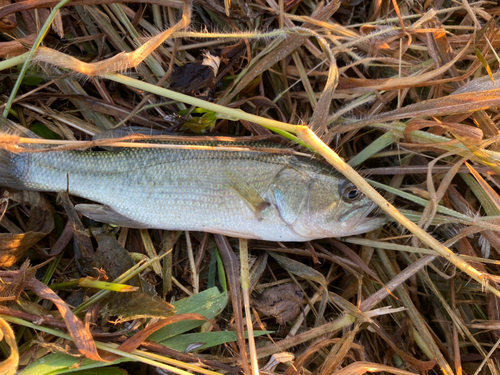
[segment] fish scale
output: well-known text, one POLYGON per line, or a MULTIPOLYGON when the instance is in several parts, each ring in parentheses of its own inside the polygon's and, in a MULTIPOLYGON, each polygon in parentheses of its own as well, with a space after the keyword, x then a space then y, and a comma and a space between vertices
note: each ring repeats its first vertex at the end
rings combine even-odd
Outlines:
MULTIPOLYGON (((101 204, 80 204, 75 207, 83 214, 95 220, 130 227, 205 231, 239 237, 278 241, 302 241, 327 237, 345 236, 364 232, 377 228, 382 222, 380 218, 368 218, 374 205, 347 181, 327 167, 312 158, 291 154, 244 150, 238 151, 152 148, 125 148, 113 151, 55 151, 13 154, 0 149, 0 185, 14 188, 54 192, 68 189, 72 194, 101 204)), ((258 142, 174 142, 170 143, 217 146, 222 145, 258 148, 281 148, 275 144, 258 142)))

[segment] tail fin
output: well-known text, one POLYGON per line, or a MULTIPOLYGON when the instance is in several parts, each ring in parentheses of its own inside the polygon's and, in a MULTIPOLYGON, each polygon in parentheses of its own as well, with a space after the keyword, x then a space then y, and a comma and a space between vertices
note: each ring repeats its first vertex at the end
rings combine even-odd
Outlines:
POLYGON ((2 116, 0 116, 0 186, 22 189, 24 186, 19 177, 19 174, 22 169, 20 163, 23 163, 26 157, 20 154, 19 155, 8 151, 8 144, 7 144, 13 135, 19 136, 34 137, 38 138, 38 136, 29 130, 13 122, 2 116), (2 141, 4 138, 6 144, 2 145, 2 141))
POLYGON ((18 174, 17 176, 18 169, 16 166, 16 159, 20 157, 8 151, 0 148, 0 186, 21 189, 24 187, 20 180, 18 174))

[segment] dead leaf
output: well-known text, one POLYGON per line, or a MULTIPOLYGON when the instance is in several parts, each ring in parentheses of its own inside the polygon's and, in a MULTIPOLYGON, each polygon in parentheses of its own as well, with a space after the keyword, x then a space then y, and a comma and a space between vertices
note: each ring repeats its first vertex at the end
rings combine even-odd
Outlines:
POLYGON ((0 317, 0 339, 4 340, 10 348, 10 356, 0 363, 0 375, 12 375, 16 374, 19 363, 19 353, 14 332, 8 323, 4 319, 0 317))
POLYGON ((207 89, 213 89, 215 86, 215 80, 218 70, 220 61, 220 57, 211 55, 210 53, 206 53, 203 60, 201 62, 189 63, 179 67, 176 67, 172 75, 170 88, 176 91, 192 94, 207 89))
MULTIPOLYGON (((144 340, 152 334, 158 330, 168 325, 179 321, 188 320, 207 320, 203 315, 194 313, 188 313, 176 315, 160 321, 147 327, 128 339, 116 349, 127 352, 132 351, 139 347, 144 340)), ((122 357, 113 354, 106 356, 106 360, 111 361, 117 360, 122 357)))
POLYGON ((54 303, 65 321, 68 331, 80 353, 87 358, 98 361, 103 361, 103 360, 98 353, 93 339, 88 327, 77 317, 73 313, 67 304, 53 291, 47 286, 41 282, 35 279, 31 279, 27 287, 40 297, 49 300, 54 303))
MULTIPOLYGON (((114 280, 135 266, 135 263, 130 254, 113 236, 105 233, 98 233, 94 231, 94 237, 98 244, 96 255, 100 265, 106 272, 106 273, 111 280, 114 280)), ((139 287, 141 291, 153 295, 150 291, 149 284, 138 276, 129 279, 128 284, 130 285, 139 287)))
POLYGON ((158 298, 142 292, 134 292, 132 293, 115 293, 102 312, 109 315, 114 315, 119 316, 115 323, 121 323, 135 319, 146 318, 167 318, 171 316, 175 313, 174 307, 170 304, 158 298))
POLYGON ((0 43, 0 58, 13 57, 20 55, 27 52, 28 48, 33 44, 36 38, 36 34, 31 34, 26 37, 16 40, 5 42, 0 43))
POLYGON ((8 268, 15 264, 24 254, 27 250, 37 243, 49 233, 42 232, 29 232, 21 234, 14 234, 4 233, 0 234, 0 267, 8 268))
MULTIPOLYGON (((0 267, 10 267, 16 263, 24 254, 27 250, 33 246, 53 230, 54 226, 52 211, 49 204, 39 193, 33 192, 29 192, 26 197, 28 197, 28 202, 22 202, 29 204, 31 200, 31 212, 27 226, 28 231, 24 233, 0 233, 0 267)), ((16 196, 21 198, 21 195, 16 196)), ((10 198, 15 197, 10 195, 10 198)))
POLYGON ((286 257, 279 254, 275 252, 269 251, 268 253, 277 261, 280 266, 289 272, 305 279, 317 282, 323 286, 327 291, 328 289, 326 279, 322 274, 311 267, 305 264, 286 257))
POLYGON ((0 290, 0 300, 11 300, 18 301, 20 296, 22 292, 27 286, 27 285, 32 278, 35 277, 36 269, 30 266, 29 260, 26 260, 21 266, 18 272, 16 272, 12 279, 11 279, 9 283, 2 284, 0 290))
POLYGON ((500 105, 500 89, 493 89, 491 90, 476 92, 468 92, 450 95, 450 96, 427 100, 377 115, 367 119, 361 120, 351 124, 343 124, 341 128, 341 132, 346 132, 376 123, 382 122, 386 122, 408 118, 421 117, 438 116, 462 113, 467 113, 496 107, 500 105))
MULTIPOLYGON (((4 32, 7 31, 11 30, 17 27, 17 21, 15 15, 16 14, 9 14, 2 17, 0 17, 0 31, 4 32)), ((11 4, 11 0, 0 0, 0 8, 2 8, 11 4)))
MULTIPOLYGON (((293 36, 289 35, 285 40, 278 45, 276 47, 273 51, 264 57, 254 65, 250 67, 244 76, 226 97, 219 101, 219 104, 224 105, 228 105, 236 95, 246 88, 253 80, 279 61, 285 58, 298 48, 307 42, 310 36, 293 35, 293 36)), ((311 17, 313 20, 324 21, 328 19, 337 11, 340 6, 340 2, 336 1, 332 1, 317 12, 313 13, 311 17)), ((306 28, 317 29, 314 25, 310 23, 304 23, 301 27, 306 28)))
POLYGON ((403 133, 405 138, 405 142, 410 142, 409 134, 413 131, 420 130, 427 127, 432 128, 438 128, 437 131, 430 131, 434 134, 440 135, 444 134, 446 131, 450 131, 459 135, 469 142, 478 143, 483 139, 483 133, 481 129, 472 126, 466 125, 460 123, 448 122, 441 122, 433 121, 422 119, 412 119, 408 124, 403 133))
POLYGON ((282 284, 272 288, 267 289, 262 293, 252 300, 252 306, 265 315, 275 317, 279 325, 284 325, 288 322, 293 321, 300 314, 302 306, 302 302, 304 298, 304 294, 301 288, 295 284, 288 283, 286 284, 282 284))

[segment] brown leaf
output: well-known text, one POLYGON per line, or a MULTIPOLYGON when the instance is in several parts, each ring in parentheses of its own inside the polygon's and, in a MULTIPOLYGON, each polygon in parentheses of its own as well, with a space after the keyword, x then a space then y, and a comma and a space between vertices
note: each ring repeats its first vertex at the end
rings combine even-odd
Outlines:
POLYGON ((27 52, 28 48, 33 44, 36 38, 36 34, 31 34, 26 37, 12 41, 0 43, 0 58, 12 57, 17 56, 26 52, 27 52))
POLYGON ((0 298, 3 299, 14 300, 18 301, 19 297, 21 293, 27 286, 29 282, 35 275, 36 269, 29 266, 29 260, 26 260, 21 266, 18 272, 16 272, 14 276, 9 283, 3 284, 0 293, 0 298))
MULTIPOLYGON (((2 32, 11 30, 17 27, 17 22, 16 18, 14 14, 11 14, 7 15, 3 16, 5 17, 0 17, 0 31, 3 31, 2 32)), ((0 8, 2 8, 11 4, 11 0, 0 0, 0 8)))
POLYGON ((81 222, 79 217, 71 201, 67 192, 60 192, 58 195, 59 202, 63 207, 68 217, 68 222, 71 225, 74 237, 78 246, 75 256, 81 274, 88 275, 97 276, 95 270, 95 269, 100 267, 98 260, 95 256, 93 245, 91 239, 91 233, 81 222))
POLYGON ((500 89, 493 89, 487 91, 471 92, 461 93, 435 99, 432 99, 413 104, 391 111, 384 113, 347 125, 342 125, 341 131, 345 132, 360 128, 374 123, 405 119, 407 118, 437 116, 473 112, 496 107, 500 105, 500 89))
POLYGON ((280 266, 289 272, 302 278, 316 282, 320 284, 327 290, 327 282, 325 276, 318 271, 311 267, 305 264, 285 256, 279 254, 275 252, 269 251, 268 253, 277 261, 280 266))
POLYGON ((147 318, 167 318, 171 316, 175 313, 174 307, 170 304, 158 298, 142 292, 134 292, 132 293, 114 293, 114 294, 105 307, 107 314, 119 316, 115 323, 120 323, 134 319, 147 318))
MULTIPOLYGON (((105 233, 98 233, 94 231, 94 237, 98 243, 98 247, 95 255, 99 262, 99 267, 103 268, 110 279, 114 280, 129 270, 134 267, 135 263, 130 254, 113 236, 105 233)), ((139 287, 142 292, 148 292, 150 288, 147 282, 145 282, 140 276, 135 276, 127 282, 130 285, 139 287)))
POLYGON ((73 227, 70 221, 69 220, 66 224, 64 229, 62 233, 58 239, 54 244, 51 249, 49 255, 51 256, 55 256, 59 254, 60 254, 73 238, 73 227))
POLYGON ((366 273, 372 277, 385 287, 384 283, 380 279, 376 273, 376 272, 371 269, 362 259, 362 258, 346 245, 340 242, 330 238, 331 239, 326 239, 332 246, 341 251, 353 262, 359 267, 366 273))
POLYGON ((81 354, 87 358, 98 361, 103 361, 103 360, 98 353, 92 336, 89 330, 79 318, 75 316, 67 304, 53 291, 47 286, 41 282, 33 278, 28 284, 28 288, 40 297, 49 300, 55 304, 65 322, 68 330, 76 346, 81 354))
POLYGON ((406 142, 410 142, 409 134, 413 131, 419 130, 426 127, 433 128, 440 128, 441 131, 432 131, 433 134, 442 135, 444 132, 449 131, 457 134, 466 140, 475 143, 479 143, 483 138, 483 132, 479 129, 475 127, 459 123, 449 122, 440 122, 421 119, 412 119, 409 123, 405 129, 404 134, 406 142))
POLYGON ((27 227, 28 231, 24 233, 0 233, 0 267, 9 267, 16 263, 24 254, 30 248, 51 232, 54 227, 54 223, 51 209, 48 203, 39 193, 29 192, 27 196, 32 203, 31 212, 27 227))
POLYGON ((288 283, 267 289, 262 293, 252 300, 252 306, 267 316, 274 316, 279 324, 284 325, 288 322, 292 321, 298 316, 301 311, 302 303, 304 296, 301 288, 297 285, 288 283))
POLYGON ((8 346, 10 347, 10 354, 4 361, 0 362, 0 374, 5 375, 12 375, 16 374, 19 363, 19 353, 14 332, 8 323, 2 318, 0 318, 0 335, 8 346))
POLYGON ((198 91, 206 89, 213 89, 215 86, 215 79, 214 70, 208 65, 204 64, 200 61, 195 63, 189 63, 179 67, 176 67, 171 77, 171 83, 170 88, 175 91, 192 94, 198 91))
POLYGON ((37 232, 28 232, 26 233, 20 234, 0 233, 0 267, 8 268, 15 264, 24 254, 27 250, 37 243, 49 233, 37 232))
POLYGON ((333 54, 329 51, 327 51, 327 56, 329 56, 330 68, 329 66, 327 82, 324 89, 320 96, 310 121, 310 126, 313 131, 322 136, 326 132, 328 117, 333 96, 339 80, 339 74, 337 64, 333 54))
MULTIPOLYGON (((249 85, 254 79, 279 61, 283 59, 305 43, 306 43, 310 36, 292 36, 290 35, 273 50, 272 52, 265 56, 248 70, 229 95, 219 101, 219 104, 224 105, 228 105, 235 96, 249 85)), ((337 1, 332 1, 316 13, 313 13, 312 18, 321 21, 325 21, 331 17, 338 9, 341 4, 337 1)), ((304 23, 303 28, 307 28, 316 29, 316 27, 310 23, 304 23)))
POLYGON ((49 16, 50 12, 48 9, 40 9, 38 10, 31 9, 27 10, 21 11, 21 15, 26 26, 27 32, 30 34, 37 34, 38 32, 37 25, 43 25, 46 21, 49 16))
POLYGON ((454 65, 463 55, 467 50, 465 47, 457 56, 449 62, 438 68, 425 73, 420 74, 416 76, 398 77, 375 79, 344 77, 340 77, 338 88, 340 90, 369 92, 374 91, 405 89, 412 87, 418 87, 436 85, 462 80, 472 73, 466 73, 465 75, 458 77, 435 79, 454 66, 454 65))
POLYGON ((418 360, 406 351, 400 349, 398 346, 384 329, 376 325, 373 329, 378 333, 378 334, 390 347, 397 355, 401 356, 403 360, 416 367, 419 371, 423 372, 427 372, 431 370, 436 364, 436 360, 424 361, 418 360))
MULTIPOLYGON (((203 315, 194 313, 188 313, 176 315, 171 317, 160 321, 147 327, 128 339, 124 343, 120 345, 117 349, 125 352, 130 352, 134 350, 140 346, 142 342, 146 340, 149 336, 158 330, 168 325, 179 321, 188 320, 207 320, 203 315)), ((106 361, 113 361, 121 358, 120 356, 113 354, 105 356, 106 361)))

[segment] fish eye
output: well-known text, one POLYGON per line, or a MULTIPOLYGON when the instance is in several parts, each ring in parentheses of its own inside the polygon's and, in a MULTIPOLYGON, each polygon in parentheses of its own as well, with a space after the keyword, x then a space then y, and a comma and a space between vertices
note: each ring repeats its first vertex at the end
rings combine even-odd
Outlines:
POLYGON ((355 186, 351 184, 350 184, 344 188, 342 194, 342 198, 344 201, 349 203, 358 200, 362 195, 361 191, 355 186))

